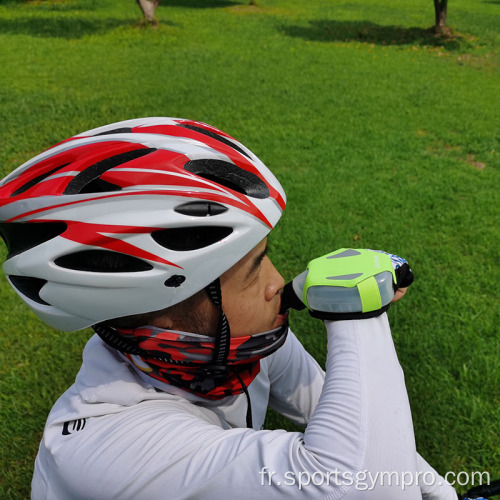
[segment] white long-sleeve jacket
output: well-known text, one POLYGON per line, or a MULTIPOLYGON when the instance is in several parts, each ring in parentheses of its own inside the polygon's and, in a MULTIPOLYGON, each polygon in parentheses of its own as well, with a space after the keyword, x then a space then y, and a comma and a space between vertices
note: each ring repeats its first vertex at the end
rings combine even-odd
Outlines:
POLYGON ((255 429, 245 428, 246 395, 231 396, 219 401, 210 401, 166 387, 139 373, 115 351, 106 346, 98 337, 93 337, 85 348, 82 367, 73 386, 61 396, 50 413, 36 461, 32 487, 32 500, 122 499, 143 500, 170 499, 213 500, 336 499, 412 500, 421 499, 457 500, 455 492, 416 452, 410 410, 402 371, 397 359, 386 316, 358 321, 327 322, 328 350, 325 374, 290 331, 283 348, 261 361, 261 371, 249 387, 255 429), (268 404, 295 422, 306 425, 304 433, 279 430, 261 430, 268 404))

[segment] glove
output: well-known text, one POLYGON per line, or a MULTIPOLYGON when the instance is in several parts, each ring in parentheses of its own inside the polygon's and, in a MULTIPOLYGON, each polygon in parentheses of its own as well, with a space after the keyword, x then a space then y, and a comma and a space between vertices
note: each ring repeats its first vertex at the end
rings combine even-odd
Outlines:
POLYGON ((358 319, 373 317, 381 314, 388 309, 396 289, 409 286, 413 281, 413 274, 406 260, 388 253, 366 249, 343 249, 334 252, 313 260, 307 265, 307 270, 285 286, 284 290, 281 311, 285 311, 291 307, 299 310, 307 306, 311 315, 316 318, 332 320, 358 319))
POLYGON ((370 251, 381 253, 386 255, 390 257, 393 268, 395 272, 396 277, 396 281, 394 289, 395 291, 400 288, 405 288, 411 285, 414 280, 414 276, 412 271, 407 261, 403 258, 396 255, 392 254, 379 250, 372 250, 370 251))

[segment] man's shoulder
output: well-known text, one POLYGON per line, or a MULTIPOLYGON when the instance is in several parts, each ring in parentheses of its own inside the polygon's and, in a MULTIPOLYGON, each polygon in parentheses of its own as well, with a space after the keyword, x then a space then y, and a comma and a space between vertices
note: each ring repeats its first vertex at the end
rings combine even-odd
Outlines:
POLYGON ((48 424, 60 423, 69 419, 79 419, 100 416, 120 412, 135 406, 144 401, 169 401, 174 402, 181 398, 157 390, 150 384, 138 375, 131 365, 121 357, 119 353, 110 348, 94 335, 89 341, 84 349, 82 365, 73 385, 64 392, 54 405, 48 419, 48 424))

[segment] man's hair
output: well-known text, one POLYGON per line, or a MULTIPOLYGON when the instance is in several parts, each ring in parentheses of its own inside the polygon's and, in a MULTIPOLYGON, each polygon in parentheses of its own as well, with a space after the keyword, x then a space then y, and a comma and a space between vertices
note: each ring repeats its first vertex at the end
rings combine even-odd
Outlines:
POLYGON ((202 290, 187 299, 177 304, 161 310, 145 313, 116 318, 106 321, 105 324, 114 328, 123 329, 132 329, 141 327, 152 324, 154 321, 164 315, 169 316, 174 322, 182 322, 186 331, 210 336, 214 336, 217 328, 217 315, 211 314, 208 315, 201 311, 201 305, 205 300, 209 299, 206 290, 202 290))
MULTIPOLYGON (((202 311, 201 305, 205 300, 210 300, 206 291, 203 289, 179 303, 164 309, 150 312, 115 318, 103 322, 103 324, 120 329, 132 329, 150 325, 157 319, 166 314, 175 323, 182 324, 185 331, 211 336, 214 336, 217 330, 217 323, 218 315, 214 314, 207 314, 202 311)), ((114 270, 121 270, 123 266, 123 255, 115 252, 100 252, 98 253, 88 254, 88 262, 85 263, 93 269, 102 269, 107 271, 114 270)), ((187 232, 184 237, 190 236, 187 232)))

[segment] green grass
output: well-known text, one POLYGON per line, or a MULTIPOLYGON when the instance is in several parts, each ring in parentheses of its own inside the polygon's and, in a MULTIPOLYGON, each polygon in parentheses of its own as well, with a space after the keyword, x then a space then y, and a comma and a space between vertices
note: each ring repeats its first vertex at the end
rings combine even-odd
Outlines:
MULTIPOLYGON (((408 296, 389 313, 411 400, 418 448, 439 471, 489 471, 492 478, 500 475, 498 442, 499 356, 499 151, 499 2, 455 0, 449 4, 449 21, 455 36, 439 40, 428 32, 433 16, 432 1, 376 0, 325 1, 260 0, 258 8, 227 0, 177 0, 158 7, 159 29, 140 28, 140 13, 133 0, 47 0, 28 4, 5 0, 0 5, 0 175, 4 175, 34 155, 65 137, 106 123, 139 116, 179 116, 205 121, 232 134, 256 152, 280 178, 288 195, 288 210, 273 234, 271 256, 288 280, 301 271, 309 259, 343 246, 382 248, 408 257, 417 277, 408 296)), ((0 339, 0 498, 28 498, 33 461, 48 411, 59 394, 71 383, 79 368, 81 351, 90 332, 62 334, 37 322, 2 278, 0 292, 2 317, 0 339)), ((305 314, 293 314, 291 325, 316 358, 325 361, 325 340, 321 325, 305 314)), ((288 426, 286 422, 271 414, 270 426, 288 426)))

